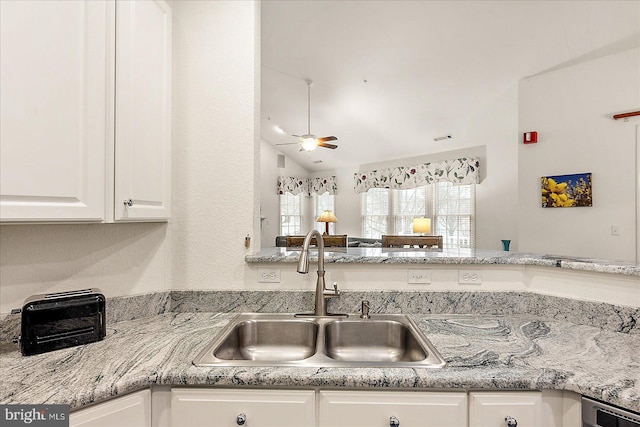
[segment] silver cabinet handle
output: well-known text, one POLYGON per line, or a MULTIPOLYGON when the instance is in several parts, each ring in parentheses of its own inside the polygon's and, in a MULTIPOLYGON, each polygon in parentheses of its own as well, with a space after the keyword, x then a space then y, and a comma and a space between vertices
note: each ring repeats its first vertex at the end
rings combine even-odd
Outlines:
POLYGON ((124 200, 124 205, 129 207, 133 206, 133 200, 131 199, 126 199, 128 200, 124 200))
POLYGON ((240 413, 236 418, 236 424, 240 426, 245 425, 246 421, 246 417, 245 413, 240 413))
POLYGON ((397 417, 393 416, 390 417, 389 426, 392 427, 396 427, 400 425, 400 423, 397 417))
POLYGON ((510 416, 506 416, 505 418, 506 426, 509 427, 516 427, 517 425, 517 420, 514 418, 510 416))

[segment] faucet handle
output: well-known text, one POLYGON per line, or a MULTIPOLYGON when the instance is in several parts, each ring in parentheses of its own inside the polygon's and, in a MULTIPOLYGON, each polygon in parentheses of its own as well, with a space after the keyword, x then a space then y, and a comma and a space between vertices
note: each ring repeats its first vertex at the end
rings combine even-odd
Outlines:
POLYGON ((340 297, 340 292, 338 288, 338 283, 334 281, 332 284, 333 286, 333 290, 327 289, 325 286, 325 292, 324 294, 325 298, 329 298, 340 297))
POLYGON ((370 318, 369 312, 370 310, 370 304, 368 300, 363 300, 361 303, 361 310, 362 314, 360 316, 361 318, 366 319, 370 318))

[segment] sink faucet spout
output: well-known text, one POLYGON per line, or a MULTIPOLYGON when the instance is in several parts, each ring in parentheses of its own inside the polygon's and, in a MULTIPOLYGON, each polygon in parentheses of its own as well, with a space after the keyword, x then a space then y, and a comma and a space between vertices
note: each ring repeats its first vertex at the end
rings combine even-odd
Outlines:
POLYGON ((311 230, 306 236, 303 243, 302 248, 297 267, 297 273, 306 274, 309 272, 309 248, 313 237, 316 238, 318 253, 318 266, 316 287, 315 294, 315 308, 314 315, 319 316, 327 316, 327 310, 326 299, 335 297, 339 297, 339 292, 334 284, 334 290, 329 292, 326 288, 325 279, 324 256, 324 243, 322 235, 316 230, 311 230))

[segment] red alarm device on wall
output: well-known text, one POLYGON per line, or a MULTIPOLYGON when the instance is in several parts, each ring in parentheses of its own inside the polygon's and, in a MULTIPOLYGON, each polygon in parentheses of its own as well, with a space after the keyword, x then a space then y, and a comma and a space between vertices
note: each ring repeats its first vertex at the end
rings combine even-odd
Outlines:
POLYGON ((531 132, 525 132, 523 135, 523 142, 524 144, 528 144, 537 143, 537 132, 533 131, 531 132))

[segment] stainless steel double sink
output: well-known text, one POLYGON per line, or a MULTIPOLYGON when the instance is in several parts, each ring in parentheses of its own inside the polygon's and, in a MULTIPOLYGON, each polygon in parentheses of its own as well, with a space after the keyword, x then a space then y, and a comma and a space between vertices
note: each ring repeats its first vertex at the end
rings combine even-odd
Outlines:
POLYGON ((193 363, 197 366, 277 366, 350 367, 405 367, 440 368, 445 366, 445 361, 408 315, 396 314, 372 315, 368 318, 361 318, 357 315, 334 317, 297 316, 292 314, 268 314, 248 313, 236 316, 198 356, 193 363))

